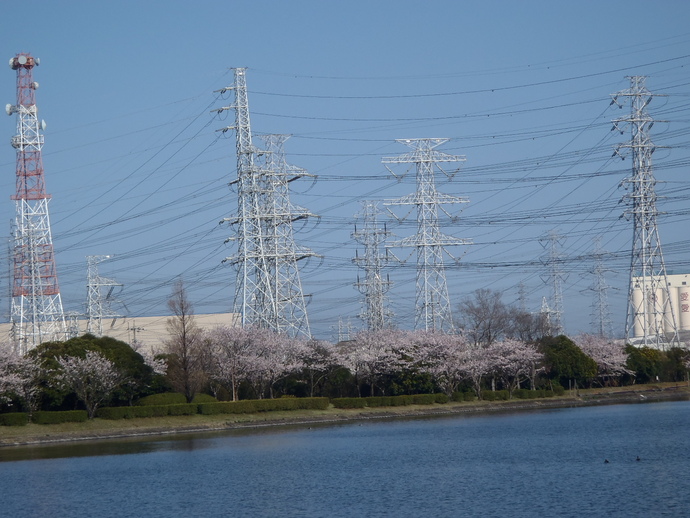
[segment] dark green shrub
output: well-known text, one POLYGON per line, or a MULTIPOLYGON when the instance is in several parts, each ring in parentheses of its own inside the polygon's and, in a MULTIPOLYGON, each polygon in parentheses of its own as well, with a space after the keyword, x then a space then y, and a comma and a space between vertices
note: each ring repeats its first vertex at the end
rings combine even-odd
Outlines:
POLYGON ((513 397, 517 399, 528 399, 529 397, 529 392, 532 392, 527 389, 517 389, 513 391, 513 397))
POLYGON ((95 417, 103 419, 114 420, 120 419, 129 418, 133 417, 133 409, 137 407, 101 407, 96 410, 95 417))
POLYGON ((435 395, 435 403, 440 404, 446 404, 450 401, 447 395, 443 393, 438 393, 436 394, 435 395))
POLYGON ((495 399, 498 400, 508 400, 510 396, 509 391, 507 390, 498 390, 494 392, 495 394, 495 399))
POLYGON ((435 403, 436 394, 416 394, 412 396, 412 400, 413 404, 420 405, 430 405, 435 403))
POLYGON ((392 397, 391 405, 394 406, 407 406, 413 404, 413 401, 412 396, 406 395, 400 395, 402 396, 397 396, 393 398, 392 397))
POLYGON ((482 392, 482 399, 486 401, 494 401, 496 398, 496 392, 487 390, 482 392))
POLYGON ((0 414, 0 426, 24 426, 28 424, 29 418, 28 413, 14 412, 10 413, 0 414))
POLYGON ((389 406, 385 403, 388 403, 389 398, 379 397, 366 397, 368 398, 364 398, 366 402, 366 406, 372 408, 376 407, 389 406))
POLYGON ((198 414, 199 406, 197 403, 183 403, 185 404, 169 405, 167 407, 167 415, 173 416, 190 415, 194 415, 198 414))
POLYGON ((336 398, 330 401, 334 406, 336 408, 346 409, 363 408, 366 406, 366 402, 365 398, 336 398))
MULTIPOLYGON (((136 405, 140 406, 157 405, 166 405, 187 404, 184 394, 171 392, 166 393, 155 394, 144 397, 137 401, 136 405)), ((193 403, 199 404, 200 403, 209 403, 218 401, 214 397, 206 394, 197 394, 194 398, 193 403)))
POLYGON ((239 414, 272 411, 280 411, 304 409, 322 410, 328 408, 329 404, 328 398, 282 398, 278 399, 246 400, 231 402, 202 403, 198 405, 199 411, 202 415, 225 414, 239 414))
POLYGON ((454 391, 450 399, 454 402, 461 402, 465 401, 464 393, 459 391, 454 391))
POLYGON ((85 422, 88 418, 87 412, 83 410, 75 410, 71 411, 39 411, 34 413, 32 417, 32 421, 37 424, 57 424, 69 422, 85 422))
POLYGON ((472 391, 468 391, 464 392, 464 401, 469 402, 475 401, 476 397, 475 393, 472 391))
MULTIPOLYGON (((152 417, 164 417, 170 415, 179 415, 171 413, 171 409, 181 406, 187 406, 187 403, 180 403, 182 404, 160 405, 152 405, 144 407, 132 407, 131 417, 143 418, 152 417)), ((192 403, 195 408, 195 414, 196 412, 196 405, 192 403)))

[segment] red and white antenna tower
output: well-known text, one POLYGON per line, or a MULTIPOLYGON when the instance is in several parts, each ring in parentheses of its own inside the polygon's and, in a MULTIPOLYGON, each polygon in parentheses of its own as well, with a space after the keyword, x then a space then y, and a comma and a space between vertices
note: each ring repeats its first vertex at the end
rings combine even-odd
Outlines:
POLYGON ((32 69, 39 64, 39 60, 26 53, 20 53, 9 60, 10 68, 17 71, 17 101, 15 105, 8 104, 5 109, 8 115, 17 114, 17 134, 10 140, 16 151, 16 193, 11 197, 16 203, 16 218, 14 224, 12 243, 11 332, 10 340, 17 351, 22 354, 43 342, 66 339, 66 328, 56 270, 48 210, 50 195, 46 193, 41 151, 44 140, 42 133, 46 123, 38 120, 35 92, 39 84, 33 80, 32 69))

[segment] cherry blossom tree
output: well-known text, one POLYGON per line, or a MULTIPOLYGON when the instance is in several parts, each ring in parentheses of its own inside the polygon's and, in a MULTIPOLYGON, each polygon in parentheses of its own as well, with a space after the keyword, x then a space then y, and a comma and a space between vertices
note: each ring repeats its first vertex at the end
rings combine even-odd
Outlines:
POLYGON ((625 345, 621 342, 596 335, 586 334, 582 334, 572 339, 575 343, 584 353, 595 361, 597 365, 597 378, 599 378, 602 386, 608 386, 616 379, 625 374, 635 374, 625 366, 628 359, 628 355, 625 351, 625 345))
POLYGON ((371 331, 362 331, 356 334, 353 341, 347 344, 341 351, 341 363, 354 375, 357 382, 357 390, 361 397, 360 379, 370 384, 370 396, 374 395, 376 386, 380 378, 385 374, 393 372, 399 365, 401 357, 399 353, 409 347, 408 334, 402 331, 390 329, 371 331))
POLYGON ((461 354, 462 368, 462 372, 465 378, 470 381, 478 399, 482 400, 482 381, 484 377, 496 371, 497 367, 496 362, 496 356, 492 348, 488 347, 481 347, 467 344, 461 354))
POLYGON ((412 348, 422 369, 431 375, 434 381, 449 397, 458 390, 458 386, 465 378, 464 366, 467 341, 463 335, 453 335, 439 332, 418 330, 412 333, 410 337, 412 348))
POLYGON ((118 370, 112 362, 96 351, 86 351, 85 357, 66 356, 57 358, 59 369, 54 378, 54 383, 60 388, 66 388, 74 392, 85 405, 89 418, 93 418, 98 407, 103 403, 109 400, 114 390, 127 380, 118 370))
POLYGON ((303 341, 297 343, 297 357, 304 374, 308 379, 309 385, 310 397, 314 397, 315 387, 328 376, 332 369, 336 366, 337 360, 331 345, 327 342, 321 340, 312 339, 303 341))
POLYGON ((230 390, 234 402, 238 400, 238 388, 243 381, 247 380, 256 362, 257 334, 253 328, 220 326, 211 330, 208 334, 209 343, 211 352, 211 378, 230 390))
POLYGON ((31 414, 37 409, 40 395, 40 378, 41 370, 39 362, 32 357, 19 355, 10 348, 5 346, 0 346, 0 402, 8 402, 14 399, 19 400, 23 408, 31 414))
POLYGON ((506 339, 496 343, 491 347, 491 352, 495 363, 494 368, 499 377, 503 380, 505 385, 508 389, 511 396, 513 392, 519 385, 521 378, 526 378, 530 380, 532 389, 534 389, 534 381, 537 371, 537 364, 542 361, 543 355, 537 351, 536 346, 520 340, 510 339, 506 339))
POLYGON ((249 378, 254 386, 259 398, 263 397, 266 392, 270 398, 274 397, 275 384, 300 368, 301 364, 298 358, 298 341, 285 334, 281 334, 265 329, 253 329, 257 335, 255 339, 258 346, 254 358, 254 365, 249 378))

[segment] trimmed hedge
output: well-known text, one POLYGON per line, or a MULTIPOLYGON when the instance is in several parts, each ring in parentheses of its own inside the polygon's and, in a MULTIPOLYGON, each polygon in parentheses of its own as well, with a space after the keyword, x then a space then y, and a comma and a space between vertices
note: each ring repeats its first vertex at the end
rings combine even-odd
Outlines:
POLYGON ((271 411, 285 411, 303 409, 323 410, 329 407, 329 398, 281 398, 278 399, 246 400, 210 403, 203 403, 198 405, 200 413, 204 415, 223 414, 236 414, 253 413, 271 411))
POLYGON ((183 403, 185 404, 168 405, 168 415, 172 416, 191 415, 195 415, 199 413, 199 404, 195 403, 183 403))
POLYGON ((550 390, 538 389, 539 390, 520 389, 516 389, 513 393, 513 397, 520 399, 534 399, 541 398, 554 397, 554 392, 550 390))
POLYGON ((418 405, 444 404, 448 402, 449 398, 444 394, 441 393, 437 394, 422 394, 394 396, 380 396, 360 398, 336 398, 331 401, 336 408, 347 409, 362 408, 367 407, 371 408, 397 406, 418 405))
POLYGON ((27 413, 17 412, 10 413, 0 414, 0 426, 24 426, 28 424, 29 420, 29 416, 27 413))
POLYGON ((183 403, 184 404, 164 405, 132 406, 124 407, 107 407, 99 408, 96 412, 96 417, 113 420, 122 419, 143 418, 172 416, 183 415, 193 415, 198 413, 198 405, 194 403, 189 404, 183 403))
MULTIPOLYGON (((135 404, 138 406, 164 405, 187 404, 185 395, 178 393, 161 393, 159 394, 155 394, 141 398, 135 404)), ((216 402, 217 399, 207 394, 198 394, 194 397, 193 404, 216 402)))
POLYGON ((75 410, 71 411, 38 411, 33 414, 32 418, 32 422, 38 424, 57 424, 71 422, 86 422, 88 418, 88 413, 84 410, 75 410))
POLYGON ((336 398, 331 401, 335 408, 345 409, 364 408, 367 402, 365 398, 336 398))
POLYGON ((328 408, 329 402, 328 398, 280 398, 282 399, 246 400, 234 402, 220 402, 181 404, 136 406, 124 407, 104 407, 97 410, 96 417, 113 420, 118 419, 157 417, 204 414, 202 415, 252 413, 271 411, 306 409, 318 409, 322 410, 328 408))

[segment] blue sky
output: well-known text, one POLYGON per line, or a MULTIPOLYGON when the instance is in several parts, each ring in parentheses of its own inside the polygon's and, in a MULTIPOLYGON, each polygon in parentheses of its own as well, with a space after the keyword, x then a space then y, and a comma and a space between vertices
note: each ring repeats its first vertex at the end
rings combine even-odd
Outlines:
MULTIPOLYGON (((258 1, 68 2, 26 1, 6 15, 0 43, 6 58, 28 51, 42 60, 35 72, 39 116, 47 121, 43 157, 64 310, 82 311, 86 295, 86 256, 108 254, 114 259, 100 265, 100 274, 125 284, 119 295, 130 315, 163 315, 174 279, 184 278, 197 313, 230 311, 236 274, 222 259, 234 252, 224 241, 232 232, 218 221, 235 213, 236 198, 227 185, 236 175, 234 134, 215 131, 231 123, 210 111, 231 102, 213 92, 232 83, 231 67, 246 67, 253 132, 293 134, 286 144, 287 160, 318 177, 294 182, 293 202, 321 216, 296 232, 296 241, 324 257, 304 265, 302 278, 312 330, 320 338, 331 338, 340 318, 359 327, 360 295, 353 287, 358 269, 351 262, 357 246, 350 236, 361 200, 389 200, 414 191, 414 174, 396 182, 380 161, 408 150, 394 139, 435 137, 451 139, 440 150, 467 157, 455 180, 438 183, 439 191, 471 200, 442 231, 476 243, 451 250, 461 261, 446 272, 454 306, 478 287, 500 290, 510 304, 518 298, 518 284, 524 282, 528 309, 536 310, 546 295, 543 236, 552 231, 561 235, 565 326, 569 333, 591 330, 594 237, 601 236, 601 247, 611 254, 606 261, 612 321, 617 332, 623 330, 632 227, 623 217, 621 181, 630 174, 630 160, 611 159, 614 146, 630 137, 611 131, 611 120, 629 112, 609 107, 610 94, 629 88, 629 75, 647 75, 647 88, 657 95, 648 110, 658 120, 651 137, 659 147, 654 157, 661 211, 660 232, 669 271, 690 272, 687 253, 690 78, 690 3, 679 0, 654 5, 640 1, 523 2, 393 1, 258 1)), ((0 215, 6 223, 0 234, 7 237, 13 213, 15 154, 8 141, 17 129, 14 117, 4 117, 0 128, 5 144, 0 147, 0 215)), ((414 261, 390 268, 392 308, 401 327, 408 327, 414 316, 414 261)), ((15 73, 6 67, 0 87, 5 103, 15 103, 15 73)), ((398 238, 413 234, 415 225, 390 223, 389 228, 398 238)), ((8 286, 8 267, 0 269, 0 284, 8 286)), ((3 315, 10 303, 2 296, 3 315)))

